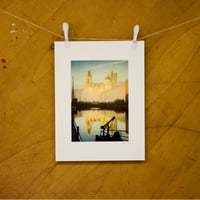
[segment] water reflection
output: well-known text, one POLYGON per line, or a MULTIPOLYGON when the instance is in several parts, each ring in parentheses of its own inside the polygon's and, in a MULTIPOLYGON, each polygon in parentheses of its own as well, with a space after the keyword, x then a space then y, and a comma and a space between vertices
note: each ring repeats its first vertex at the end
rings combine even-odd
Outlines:
POLYGON ((128 141, 128 117, 126 112, 117 113, 117 112, 110 110, 106 110, 93 109, 89 110, 85 110, 77 111, 77 112, 74 116, 74 120, 76 124, 79 128, 79 131, 81 138, 82 141, 95 141, 96 139, 96 135, 100 135, 100 131, 101 131, 100 127, 108 122, 111 118, 115 117, 115 119, 110 122, 109 125, 109 134, 112 136, 116 130, 119 130, 120 134, 121 135, 123 140, 128 141))

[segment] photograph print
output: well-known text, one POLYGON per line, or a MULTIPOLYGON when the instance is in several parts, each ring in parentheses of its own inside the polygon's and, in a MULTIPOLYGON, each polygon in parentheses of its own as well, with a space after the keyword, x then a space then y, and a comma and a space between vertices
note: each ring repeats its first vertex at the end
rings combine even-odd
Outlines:
POLYGON ((129 131, 128 108, 128 60, 86 60, 71 60, 71 117, 72 121, 71 128, 71 138, 72 142, 129 142, 129 131))

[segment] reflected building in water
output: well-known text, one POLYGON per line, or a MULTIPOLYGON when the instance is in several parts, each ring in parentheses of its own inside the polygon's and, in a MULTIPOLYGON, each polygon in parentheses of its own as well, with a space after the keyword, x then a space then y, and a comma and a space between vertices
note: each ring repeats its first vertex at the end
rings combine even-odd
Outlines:
MULTIPOLYGON (((83 113, 83 117, 85 121, 86 129, 88 134, 92 133, 91 132, 92 127, 95 122, 100 122, 102 125, 107 123, 112 117, 113 116, 110 112, 109 114, 104 112, 100 110, 91 110, 87 111, 82 111, 83 113)), ((116 130, 117 128, 117 120, 115 120, 110 123, 110 130, 116 130)))
MULTIPOLYGON (((94 123, 98 122, 102 124, 102 125, 106 124, 113 116, 117 117, 110 123, 110 131, 114 131, 120 129, 128 133, 128 120, 126 116, 126 113, 116 113, 115 111, 93 110, 88 110, 84 111, 80 111, 78 115, 82 117, 83 117, 85 124, 85 128, 88 135, 92 134, 91 133, 92 128, 94 124, 94 123), (126 125, 122 127, 119 127, 119 123, 121 122, 126 125)), ((100 130, 100 126, 98 131, 99 132, 100 130)))

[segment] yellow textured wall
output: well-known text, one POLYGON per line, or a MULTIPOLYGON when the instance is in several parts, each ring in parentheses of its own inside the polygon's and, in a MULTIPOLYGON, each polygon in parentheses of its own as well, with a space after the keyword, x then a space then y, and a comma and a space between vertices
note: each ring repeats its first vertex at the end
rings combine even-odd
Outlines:
POLYGON ((200 198, 200 61, 200 13, 200 0, 170 0, 164 1, 158 0, 45 0, 0 0, 0 148, 0 198, 200 198), (98 162, 56 163, 54 156, 54 130, 54 53, 50 46, 56 40, 63 40, 60 37, 48 32, 44 28, 62 35, 62 24, 65 20, 70 23, 70 37, 86 40, 93 38, 102 39, 132 39, 132 26, 137 23, 141 25, 140 38, 145 37, 146 49, 146 134, 146 162, 98 162), (195 18, 197 19, 182 26, 173 28, 155 35, 151 34, 195 18), (26 21, 39 25, 42 29, 26 21))

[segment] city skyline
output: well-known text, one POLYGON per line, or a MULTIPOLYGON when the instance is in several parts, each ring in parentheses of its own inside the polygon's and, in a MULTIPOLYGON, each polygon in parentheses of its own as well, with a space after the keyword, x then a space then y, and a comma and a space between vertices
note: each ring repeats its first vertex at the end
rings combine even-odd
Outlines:
POLYGON ((85 79, 85 78, 88 72, 88 70, 90 70, 92 74, 93 81, 97 83, 102 82, 103 82, 106 76, 112 71, 116 72, 118 75, 117 80, 118 78, 118 82, 128 80, 128 61, 122 60, 118 60, 120 61, 71 61, 71 75, 73 79, 74 83, 74 89, 83 89, 86 80, 85 79))
POLYGON ((72 79, 72 98, 76 98, 79 101, 92 102, 90 101, 99 102, 111 102, 117 100, 117 99, 126 100, 128 83, 128 61, 72 61, 71 65, 72 79), (81 76, 78 79, 77 76, 81 76))

